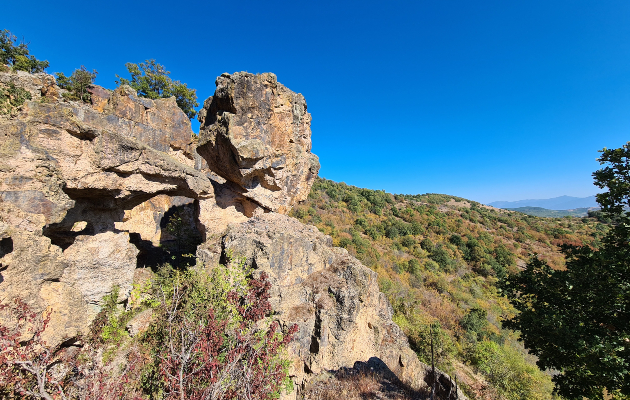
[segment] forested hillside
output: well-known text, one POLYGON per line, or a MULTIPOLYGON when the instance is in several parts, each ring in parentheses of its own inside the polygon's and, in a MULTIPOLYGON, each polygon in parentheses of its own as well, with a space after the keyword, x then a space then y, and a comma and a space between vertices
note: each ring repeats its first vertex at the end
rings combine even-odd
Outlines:
POLYGON ((550 398, 553 386, 549 375, 538 370, 533 359, 517 341, 517 333, 502 329, 500 320, 513 314, 514 310, 497 288, 498 279, 523 267, 532 254, 537 254, 555 268, 562 269, 565 261, 557 246, 565 243, 596 246, 608 227, 593 218, 541 218, 494 208, 453 196, 437 194, 411 195, 393 195, 385 192, 358 188, 324 179, 317 179, 307 201, 292 211, 293 216, 331 236, 335 245, 343 247, 379 274, 379 284, 394 308, 395 320, 407 334, 413 348, 424 362, 431 363, 430 338, 434 338, 437 365, 458 378, 460 385, 473 397, 550 398))

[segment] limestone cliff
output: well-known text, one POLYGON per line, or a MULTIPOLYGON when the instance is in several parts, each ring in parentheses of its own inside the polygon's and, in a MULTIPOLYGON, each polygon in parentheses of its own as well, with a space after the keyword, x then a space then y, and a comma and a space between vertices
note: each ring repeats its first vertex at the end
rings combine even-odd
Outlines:
POLYGON ((20 296, 37 310, 53 309, 48 337, 53 342, 85 332, 101 305, 101 298, 119 285, 119 302, 127 300, 137 268, 147 266, 162 244, 174 239, 164 230, 166 220, 177 211, 188 228, 199 236, 198 258, 211 268, 229 249, 244 256, 254 269, 268 272, 272 280, 273 305, 281 324, 297 324, 300 328, 297 340, 290 345, 293 378, 300 387, 318 372, 337 369, 378 358, 403 381, 416 388, 423 388, 428 368, 416 358, 401 330, 392 321, 391 307, 379 291, 375 273, 332 243, 329 237, 284 215, 298 202, 306 198, 320 167, 316 156, 311 153, 310 119, 304 98, 281 85, 273 74, 226 73, 217 79, 217 92, 205 102, 200 118, 202 126, 197 144, 185 114, 177 107, 174 98, 154 100, 140 98, 126 85, 113 91, 95 86, 91 88, 92 104, 65 101, 51 76, 44 74, 0 73, 0 85, 14 84, 31 92, 31 98, 14 114, 0 116, 0 303, 20 296))

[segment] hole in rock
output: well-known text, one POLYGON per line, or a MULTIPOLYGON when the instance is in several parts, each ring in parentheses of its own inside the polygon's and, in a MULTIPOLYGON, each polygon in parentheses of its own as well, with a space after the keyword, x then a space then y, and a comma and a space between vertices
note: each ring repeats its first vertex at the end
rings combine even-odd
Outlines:
POLYGON ((8 238, 4 238, 0 240, 0 258, 1 258, 10 253, 14 251, 13 239, 9 237, 8 238))
POLYGON ((63 250, 65 250, 72 245, 77 237, 81 235, 94 235, 94 226, 86 221, 78 221, 73 223, 67 224, 68 221, 63 220, 62 223, 48 225, 43 230, 43 234, 51 239, 51 243, 59 247, 63 250))
POLYGON ((176 268, 183 268, 191 266, 196 263, 195 255, 198 245, 202 243, 202 237, 198 230, 198 214, 196 210, 196 205, 193 199, 179 196, 170 197, 165 195, 161 195, 147 201, 126 212, 122 228, 130 233, 130 242, 139 249, 137 268, 150 268, 155 270, 160 266, 167 263, 176 268))
POLYGON ((304 372, 307 374, 312 374, 312 371, 306 363, 304 363, 304 372))
POLYGON ((125 199, 118 199, 112 196, 117 193, 87 191, 67 190, 68 196, 75 201, 75 206, 67 212, 63 221, 46 226, 43 230, 43 234, 51 239, 52 244, 60 247, 64 251, 74 244, 78 236, 90 236, 106 232, 129 233, 129 242, 139 250, 136 267, 148 267, 155 269, 166 262, 179 269, 197 263, 194 256, 198 245, 202 243, 202 237, 199 232, 197 205, 194 199, 182 196, 170 196, 162 193, 149 198, 145 193, 125 199))
POLYGON ((313 334, 311 338, 311 343, 309 349, 310 353, 315 354, 319 352, 320 348, 319 339, 321 336, 321 325, 322 321, 319 309, 315 314, 315 318, 314 329, 313 334))
POLYGON ((318 353, 320 348, 318 339, 314 336, 313 337, 312 335, 311 342, 309 349, 310 353, 315 354, 317 354, 318 353))

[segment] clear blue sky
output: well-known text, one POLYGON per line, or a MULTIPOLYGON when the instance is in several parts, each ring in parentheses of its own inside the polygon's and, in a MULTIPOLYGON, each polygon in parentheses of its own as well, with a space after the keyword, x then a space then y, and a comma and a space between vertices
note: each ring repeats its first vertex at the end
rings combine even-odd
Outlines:
POLYGON ((214 92, 215 77, 226 71, 274 72, 281 83, 305 96, 312 116, 313 148, 322 165, 320 176, 349 184, 397 193, 446 193, 484 202, 569 195, 583 197, 596 193, 590 174, 599 167, 597 149, 619 147, 630 139, 630 1, 545 0, 319 1, 209 1, 189 2, 135 1, 81 2, 36 0, 4 2, 0 19, 0 29, 8 29, 29 42, 32 55, 50 61, 49 73, 60 71, 69 74, 81 65, 100 72, 96 83, 113 89, 116 74, 125 75, 124 63, 154 58, 172 72, 171 76, 196 88, 201 103, 214 92))

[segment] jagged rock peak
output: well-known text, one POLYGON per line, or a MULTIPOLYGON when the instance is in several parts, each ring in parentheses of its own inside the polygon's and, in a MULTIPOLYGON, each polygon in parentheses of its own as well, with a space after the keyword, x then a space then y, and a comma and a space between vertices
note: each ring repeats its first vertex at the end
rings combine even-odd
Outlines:
POLYGON ((276 76, 271 73, 255 74, 238 72, 233 74, 223 73, 216 81, 217 88, 214 95, 205 101, 203 109, 199 114, 201 125, 198 152, 206 161, 211 169, 222 177, 240 186, 244 191, 243 195, 269 210, 286 214, 293 205, 307 197, 320 166, 317 156, 311 153, 311 116, 307 111, 306 101, 302 95, 294 92, 277 82, 276 76))

